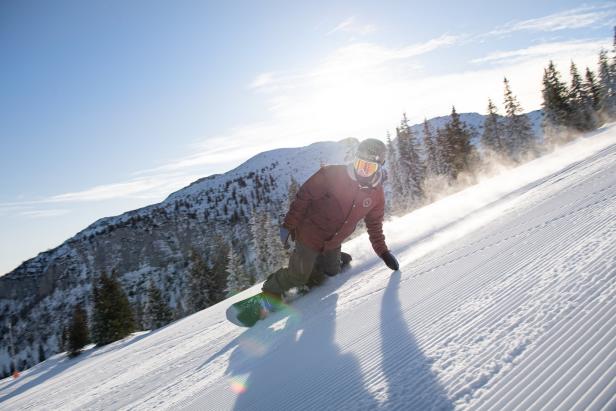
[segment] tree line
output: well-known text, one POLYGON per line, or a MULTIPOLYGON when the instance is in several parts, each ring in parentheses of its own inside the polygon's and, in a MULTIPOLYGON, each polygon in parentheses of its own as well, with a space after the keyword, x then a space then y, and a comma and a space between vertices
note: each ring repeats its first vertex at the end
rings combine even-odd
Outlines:
POLYGON ((565 83, 554 62, 550 61, 544 71, 542 87, 542 139, 535 134, 530 120, 512 91, 508 78, 504 78, 503 115, 499 113, 497 106, 489 99, 481 133, 462 121, 454 106, 448 122, 436 130, 424 119, 421 137, 413 133, 405 113, 396 130, 395 140, 388 132, 386 139, 388 150, 387 170, 391 186, 390 212, 395 213, 407 212, 432 201, 435 193, 446 188, 461 188, 476 181, 476 176, 494 160, 500 163, 519 164, 543 154, 585 132, 591 131, 616 118, 616 27, 612 56, 605 50, 601 50, 598 60, 598 75, 586 66, 583 79, 574 61, 570 66, 570 84, 565 83), (471 144, 476 137, 481 144, 471 144))

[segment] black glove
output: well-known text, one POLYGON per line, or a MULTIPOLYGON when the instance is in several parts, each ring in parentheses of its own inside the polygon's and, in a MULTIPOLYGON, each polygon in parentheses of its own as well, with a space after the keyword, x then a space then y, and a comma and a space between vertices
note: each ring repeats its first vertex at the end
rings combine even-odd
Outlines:
POLYGON ((390 251, 387 251, 382 254, 381 255, 380 257, 391 270, 396 271, 399 269, 399 264, 397 260, 390 251))
POLYGON ((282 226, 280 226, 280 239, 285 249, 288 249, 289 247, 288 240, 289 238, 290 232, 286 227, 282 226))

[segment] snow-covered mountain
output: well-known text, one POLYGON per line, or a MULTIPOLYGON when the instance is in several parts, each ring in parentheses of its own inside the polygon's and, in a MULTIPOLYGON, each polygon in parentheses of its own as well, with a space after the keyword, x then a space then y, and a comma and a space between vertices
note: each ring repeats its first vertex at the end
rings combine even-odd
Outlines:
POLYGON ((611 124, 550 154, 509 171, 385 224, 388 243, 401 261, 401 271, 391 273, 373 253, 365 234, 344 245, 354 256, 353 267, 292 304, 288 310, 274 314, 251 329, 241 329, 225 321, 224 310, 233 302, 258 291, 258 286, 154 332, 138 334, 100 349, 90 349, 74 360, 60 354, 28 370, 18 380, 0 380, 0 409, 336 409, 451 409, 504 410, 567 409, 616 410, 616 124, 611 124))
MULTIPOLYGON (((10 364, 7 324, 9 318, 18 319, 13 329, 19 368, 23 369, 36 363, 44 356, 59 352, 62 332, 68 323, 74 306, 83 301, 89 311, 93 279, 102 273, 117 272, 132 303, 138 310, 143 304, 150 281, 163 290, 164 297, 179 318, 186 315, 186 282, 191 250, 212 254, 213 240, 218 238, 234 247, 247 260, 253 258, 248 220, 256 213, 269 213, 273 219, 285 212, 291 177, 301 184, 322 165, 348 162, 357 144, 357 139, 351 138, 337 142, 323 142, 300 148, 279 149, 259 154, 229 172, 204 178, 173 194, 161 203, 97 221, 55 249, 44 252, 22 264, 12 272, 0 277, 0 375, 8 373, 10 364)), ((474 113, 464 113, 460 117, 480 134, 484 116, 474 113)), ((433 128, 442 127, 450 118, 446 116, 429 120, 433 128)), ((540 112, 528 113, 537 129, 540 123, 540 112)), ((411 127, 420 138, 423 133, 423 124, 411 127)))

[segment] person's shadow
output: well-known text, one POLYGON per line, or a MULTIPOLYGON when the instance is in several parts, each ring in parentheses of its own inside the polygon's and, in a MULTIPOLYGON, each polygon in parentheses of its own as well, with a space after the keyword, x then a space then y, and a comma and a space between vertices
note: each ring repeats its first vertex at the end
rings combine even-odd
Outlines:
POLYGON ((332 294, 319 301, 319 315, 309 317, 309 321, 295 321, 292 315, 285 326, 283 340, 277 341, 270 351, 257 360, 243 361, 244 354, 238 348, 231 356, 227 373, 234 377, 249 376, 242 380, 234 410, 263 409, 276 410, 305 409, 309 410, 342 409, 349 408, 348 399, 353 398, 352 409, 374 409, 379 405, 365 388, 359 364, 352 354, 343 354, 334 340, 336 315, 335 310, 338 298, 338 294, 332 294))
POLYGON ((430 367, 430 363, 421 351, 404 318, 404 313, 398 296, 401 276, 400 272, 396 270, 391 276, 382 301, 380 327, 381 333, 382 371, 386 378, 388 394, 386 402, 382 404, 382 409, 429 410, 450 410, 454 408, 430 367))

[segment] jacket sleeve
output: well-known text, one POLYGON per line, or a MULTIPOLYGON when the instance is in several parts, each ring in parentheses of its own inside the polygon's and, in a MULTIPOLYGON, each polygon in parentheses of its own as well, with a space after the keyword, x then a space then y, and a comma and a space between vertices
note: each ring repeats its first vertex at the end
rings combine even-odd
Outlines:
POLYGON ((326 183, 325 168, 322 168, 307 180, 300 188, 295 198, 292 202, 289 210, 284 220, 283 225, 291 231, 295 230, 304 217, 312 201, 317 200, 325 196, 326 192, 326 183))
POLYGON ((384 196, 380 196, 379 200, 373 209, 368 213, 364 219, 372 246, 376 254, 380 256, 388 250, 383 232, 384 208, 384 196))

